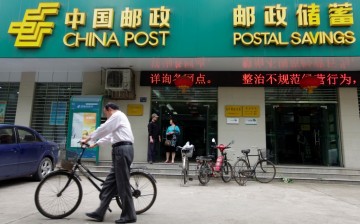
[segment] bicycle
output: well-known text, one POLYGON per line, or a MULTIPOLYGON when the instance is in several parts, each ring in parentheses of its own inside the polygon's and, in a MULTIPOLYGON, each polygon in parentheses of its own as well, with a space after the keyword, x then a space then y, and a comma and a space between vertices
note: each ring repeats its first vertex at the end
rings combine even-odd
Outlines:
POLYGON ((261 151, 261 149, 257 149, 258 155, 249 155, 251 149, 241 150, 244 156, 238 158, 234 166, 234 177, 237 183, 243 187, 246 183, 248 178, 255 178, 258 182, 263 183, 268 183, 272 181, 275 177, 276 173, 276 169, 274 164, 270 161, 266 159, 266 158, 261 151), (249 156, 258 156, 257 160, 252 168, 250 165, 249 156))
POLYGON ((182 176, 181 174, 182 180, 182 184, 186 185, 187 182, 192 180, 192 178, 188 178, 189 172, 189 162, 188 158, 190 158, 193 156, 194 146, 189 144, 191 143, 187 142, 186 143, 183 147, 179 146, 177 146, 177 150, 181 150, 182 160, 182 165, 181 163, 182 171, 182 176))
MULTIPOLYGON (((101 189, 95 180, 103 183, 104 180, 94 175, 81 161, 83 155, 88 145, 83 144, 81 147, 81 151, 78 156, 74 158, 73 164, 70 164, 69 170, 61 168, 58 170, 48 174, 44 178, 37 187, 35 193, 35 203, 36 207, 41 214, 51 219, 60 219, 68 216, 74 212, 77 209, 81 202, 83 193, 80 176, 77 173, 78 170, 82 175, 86 177, 95 188, 100 191, 101 189)), ((136 214, 140 214, 145 212, 152 207, 157 196, 157 192, 156 181, 153 176, 142 168, 131 168, 130 181, 136 214)), ((122 210, 122 204, 120 198, 116 195, 114 199, 122 210)), ((111 212, 110 208, 107 209, 111 212)))
POLYGON ((205 185, 210 181, 210 177, 215 177, 219 175, 221 176, 222 180, 226 183, 231 181, 233 172, 232 167, 227 158, 227 154, 224 150, 231 148, 230 146, 235 141, 232 141, 227 145, 226 146, 222 144, 216 145, 215 139, 212 139, 212 146, 210 146, 214 149, 218 149, 220 151, 221 155, 218 156, 215 165, 213 161, 214 157, 213 155, 207 156, 202 156, 196 157, 197 164, 198 178, 199 182, 203 185, 205 185))

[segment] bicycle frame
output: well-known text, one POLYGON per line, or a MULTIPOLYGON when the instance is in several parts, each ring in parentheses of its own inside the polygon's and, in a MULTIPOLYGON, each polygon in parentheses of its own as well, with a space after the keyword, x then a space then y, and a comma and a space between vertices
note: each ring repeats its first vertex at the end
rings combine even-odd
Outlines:
POLYGON ((255 167, 258 162, 262 159, 260 153, 261 153, 259 150, 257 155, 253 154, 254 155, 249 155, 248 153, 244 154, 245 155, 239 158, 240 159, 245 159, 245 160, 247 163, 249 171, 251 171, 251 175, 254 175, 255 171, 255 167), (251 165, 249 157, 258 157, 257 161, 251 165))
MULTIPOLYGON (((105 180, 102 179, 96 176, 92 173, 90 169, 89 169, 83 164, 82 163, 81 159, 84 153, 85 149, 85 148, 82 147, 82 150, 75 162, 71 171, 68 171, 70 174, 75 176, 75 177, 81 181, 81 180, 80 176, 76 174, 76 172, 78 169, 80 173, 87 178, 94 187, 99 191, 101 190, 100 186, 93 180, 93 178, 102 183, 104 183, 105 180)), ((59 194, 63 192, 67 187, 70 182, 70 178, 68 182, 66 185, 65 185, 63 190, 59 192, 59 194)))
POLYGON ((205 165, 211 170, 211 172, 207 174, 209 175, 212 175, 215 171, 213 170, 214 164, 212 160, 212 158, 206 157, 201 157, 197 160, 198 166, 198 170, 200 166, 205 165))
POLYGON ((182 156, 182 168, 188 170, 189 170, 189 166, 188 157, 187 158, 186 153, 181 152, 182 156))
POLYGON ((227 156, 227 152, 223 151, 222 153, 221 151, 221 156, 223 156, 224 157, 223 162, 224 165, 226 162, 229 162, 227 156))
MULTIPOLYGON (((86 148, 81 147, 83 148, 77 159, 71 171, 65 170, 66 171, 73 175, 80 181, 82 181, 79 175, 75 174, 77 170, 90 181, 91 184, 99 191, 101 191, 101 187, 93 180, 95 179, 100 182, 104 184, 105 180, 98 177, 93 174, 90 169, 83 164, 81 160, 83 155, 86 148)), ((134 168, 131 168, 131 172, 141 171, 142 172, 149 175, 149 176, 156 184, 156 181, 154 177, 143 169, 138 167, 134 168)), ((69 181, 64 187, 64 188, 59 194, 65 190, 70 182, 70 179, 69 181)), ((131 185, 133 192, 135 192, 135 188, 131 185)))
MULTIPOLYGON (((221 172, 219 169, 219 171, 215 171, 215 169, 216 163, 212 161, 210 161, 204 160, 204 162, 208 164, 208 165, 211 169, 212 171, 211 175, 213 176, 217 175, 215 174, 221 172)), ((229 162, 227 158, 227 153, 224 151, 222 151, 220 156, 224 156, 223 157, 223 161, 222 165, 227 164, 225 163, 229 162)), ((217 157, 218 159, 219 157, 219 156, 217 157)))

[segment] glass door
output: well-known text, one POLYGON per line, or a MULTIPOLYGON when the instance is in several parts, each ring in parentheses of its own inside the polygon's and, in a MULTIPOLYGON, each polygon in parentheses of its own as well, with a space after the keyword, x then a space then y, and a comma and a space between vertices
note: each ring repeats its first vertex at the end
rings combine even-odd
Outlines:
POLYGON ((270 104, 266 106, 267 147, 269 150, 269 158, 277 164, 297 164, 312 165, 335 166, 340 166, 341 157, 340 157, 338 128, 337 121, 337 109, 336 104, 292 104, 270 104))
MULTIPOLYGON (((179 138, 178 144, 183 145, 188 141, 195 146, 195 151, 192 158, 188 158, 193 161, 197 156, 210 154, 209 148, 212 138, 217 138, 217 88, 190 88, 184 93, 180 90, 176 88, 166 87, 154 87, 152 90, 151 112, 159 114, 159 118, 158 121, 160 126, 162 138, 165 139, 166 135, 166 130, 169 125, 170 118, 174 118, 181 131, 179 138)), ((157 161, 163 161, 165 157, 164 145, 160 144, 157 149, 157 161)), ((180 152, 177 151, 176 160, 181 160, 180 152)))

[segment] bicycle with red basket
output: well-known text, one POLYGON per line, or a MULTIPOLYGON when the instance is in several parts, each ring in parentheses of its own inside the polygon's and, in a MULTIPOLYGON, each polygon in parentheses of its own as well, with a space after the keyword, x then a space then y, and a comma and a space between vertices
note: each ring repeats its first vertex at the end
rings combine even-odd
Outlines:
POLYGON ((217 145, 215 140, 213 137, 211 148, 215 150, 220 150, 220 154, 217 158, 215 163, 213 155, 205 156, 200 156, 196 157, 197 166, 197 170, 199 182, 203 185, 205 185, 209 182, 211 177, 216 177, 220 176, 222 180, 226 183, 231 181, 233 172, 232 171, 232 167, 227 158, 227 154, 226 150, 232 147, 229 146, 235 142, 231 141, 228 145, 221 144, 217 145))

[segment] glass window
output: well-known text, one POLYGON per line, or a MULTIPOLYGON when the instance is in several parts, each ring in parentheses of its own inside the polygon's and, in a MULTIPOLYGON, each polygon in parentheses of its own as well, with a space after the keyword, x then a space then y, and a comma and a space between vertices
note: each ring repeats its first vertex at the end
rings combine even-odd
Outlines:
POLYGON ((13 129, 11 128, 2 128, 4 129, 0 129, 0 144, 10 144, 14 143, 13 133, 13 129))
POLYGON ((37 142, 38 140, 35 135, 31 132, 27 131, 29 130, 18 129, 19 139, 20 139, 20 143, 24 143, 37 142))
POLYGON ((58 143, 63 148, 65 148, 66 142, 68 118, 69 114, 69 104, 71 96, 76 95, 81 95, 82 89, 82 83, 36 83, 35 96, 33 106, 33 111, 32 116, 31 127, 41 134, 45 139, 58 143))
POLYGON ((9 124, 14 124, 16 113, 17 104, 18 98, 19 87, 19 83, 10 83, 0 82, 0 123, 9 124))

